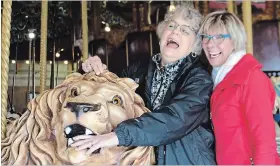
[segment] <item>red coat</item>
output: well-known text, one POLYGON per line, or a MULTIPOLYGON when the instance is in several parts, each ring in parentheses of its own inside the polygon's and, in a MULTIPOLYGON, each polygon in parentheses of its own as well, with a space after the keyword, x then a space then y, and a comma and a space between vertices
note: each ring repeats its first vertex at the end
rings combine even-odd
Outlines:
POLYGON ((258 63, 252 55, 245 55, 233 68, 217 86, 214 91, 211 98, 211 114, 216 141, 216 155, 217 163, 225 165, 228 164, 244 165, 251 164, 251 159, 256 164, 275 164, 278 159, 275 140, 276 136, 272 113, 275 99, 275 92, 270 80, 261 70, 262 65, 258 63))

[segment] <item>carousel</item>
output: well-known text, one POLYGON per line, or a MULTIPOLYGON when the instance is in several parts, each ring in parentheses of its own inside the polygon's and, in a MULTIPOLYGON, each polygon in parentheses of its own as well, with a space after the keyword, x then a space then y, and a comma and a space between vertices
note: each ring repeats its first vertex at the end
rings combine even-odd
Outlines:
MULTIPOLYGON (((135 84, 120 78, 113 74, 119 72, 130 64, 139 61, 148 61, 151 56, 159 52, 159 44, 156 32, 157 24, 164 19, 164 15, 168 10, 172 10, 178 5, 190 5, 197 9, 204 15, 217 10, 226 10, 236 14, 244 23, 247 35, 247 43, 246 48, 248 53, 252 53, 264 65, 263 70, 273 83, 277 94, 277 98, 273 112, 277 134, 278 153, 280 153, 280 1, 244 1, 240 2, 230 1, 142 1, 136 2, 124 0, 113 1, 20 1, 5 0, 1 2, 2 25, 1 56, 1 137, 2 141, 1 148, 1 163, 10 165, 77 164, 105 164, 112 165, 117 163, 121 165, 149 165, 154 163, 154 155, 152 147, 136 147, 132 148, 118 147, 103 150, 103 155, 97 151, 95 157, 84 156, 67 147, 71 141, 71 132, 62 131, 65 127, 65 122, 61 116, 71 116, 70 114, 64 115, 61 105, 68 100, 69 96, 73 97, 77 96, 77 90, 68 88, 72 85, 78 85, 92 81, 98 84, 104 84, 109 87, 113 81, 115 87, 123 94, 123 88, 129 89, 127 93, 134 96, 134 106, 138 109, 130 110, 135 113, 126 115, 126 118, 112 117, 107 123, 114 128, 118 123, 124 120, 137 117, 148 111, 143 104, 142 100, 135 92, 135 84), (91 73, 83 75, 77 73, 83 61, 94 55, 99 56, 102 62, 106 64, 110 72, 98 77, 91 73), (58 131, 62 134, 54 134, 54 130, 58 131)), ((200 60, 211 72, 211 68, 208 63, 206 57, 202 55, 200 60)), ((109 108, 103 112, 111 113, 109 108)), ((103 132, 107 132, 104 127, 103 132)))

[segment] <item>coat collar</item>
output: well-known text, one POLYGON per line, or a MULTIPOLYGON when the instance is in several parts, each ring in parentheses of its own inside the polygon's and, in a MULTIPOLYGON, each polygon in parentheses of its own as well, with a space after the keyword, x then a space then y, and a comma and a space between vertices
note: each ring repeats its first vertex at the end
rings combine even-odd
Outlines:
POLYGON ((234 84, 241 84, 245 85, 247 84, 249 79, 248 79, 252 71, 257 68, 257 69, 261 70, 262 66, 251 54, 246 54, 232 69, 225 77, 221 83, 217 85, 216 89, 222 89, 226 86, 234 84))
MULTIPOLYGON (((183 61, 180 67, 179 71, 177 75, 174 79, 166 93, 164 100, 162 104, 166 103, 166 101, 170 99, 170 97, 174 92, 176 88, 176 84, 180 78, 184 75, 185 75, 187 69, 188 70, 191 66, 191 65, 195 63, 199 60, 199 56, 192 53, 190 53, 183 61)), ((147 105, 148 108, 152 108, 151 105, 151 89, 153 74, 156 68, 156 64, 151 60, 148 67, 148 71, 145 84, 145 93, 147 101, 146 105, 147 105)))
POLYGON ((241 51, 234 52, 231 54, 223 65, 217 68, 218 67, 213 67, 212 74, 212 78, 214 83, 214 87, 212 88, 215 88, 224 78, 231 70, 242 58, 245 54, 246 56, 246 51, 244 50, 239 50, 241 51))

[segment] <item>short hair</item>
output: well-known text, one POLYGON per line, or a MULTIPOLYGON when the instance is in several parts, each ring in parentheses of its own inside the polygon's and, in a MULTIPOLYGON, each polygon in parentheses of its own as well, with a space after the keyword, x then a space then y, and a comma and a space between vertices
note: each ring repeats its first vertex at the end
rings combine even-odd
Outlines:
POLYGON ((200 29, 198 33, 200 34, 204 34, 211 29, 216 29, 220 30, 225 29, 230 34, 232 41, 233 39, 235 51, 244 50, 246 49, 246 34, 244 26, 240 19, 235 15, 226 11, 216 11, 207 15, 203 21, 200 29))
MULTIPOLYGON (((162 34, 166 25, 167 21, 171 20, 171 18, 175 16, 175 17, 178 16, 182 18, 188 22, 190 22, 190 26, 194 29, 195 33, 197 33, 200 27, 203 16, 199 13, 200 12, 192 7, 185 5, 177 5, 174 11, 170 11, 166 13, 164 20, 159 23, 156 30, 158 38, 161 39, 162 34)), ((200 55, 202 47, 201 46, 201 38, 197 36, 196 37, 196 41, 195 39, 194 47, 192 50, 192 52, 198 55, 200 55)))

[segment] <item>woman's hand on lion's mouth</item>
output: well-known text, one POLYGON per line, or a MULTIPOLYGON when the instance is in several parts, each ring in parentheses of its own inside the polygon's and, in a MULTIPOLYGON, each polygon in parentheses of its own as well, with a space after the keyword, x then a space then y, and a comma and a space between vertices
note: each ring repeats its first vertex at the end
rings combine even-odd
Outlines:
POLYGON ((119 141, 117 135, 113 132, 110 133, 101 135, 94 135, 96 136, 90 135, 81 135, 74 137, 73 136, 74 143, 71 144, 71 147, 75 147, 77 151, 79 151, 90 148, 89 149, 86 154, 89 155, 101 148, 117 146, 119 143, 119 141))

